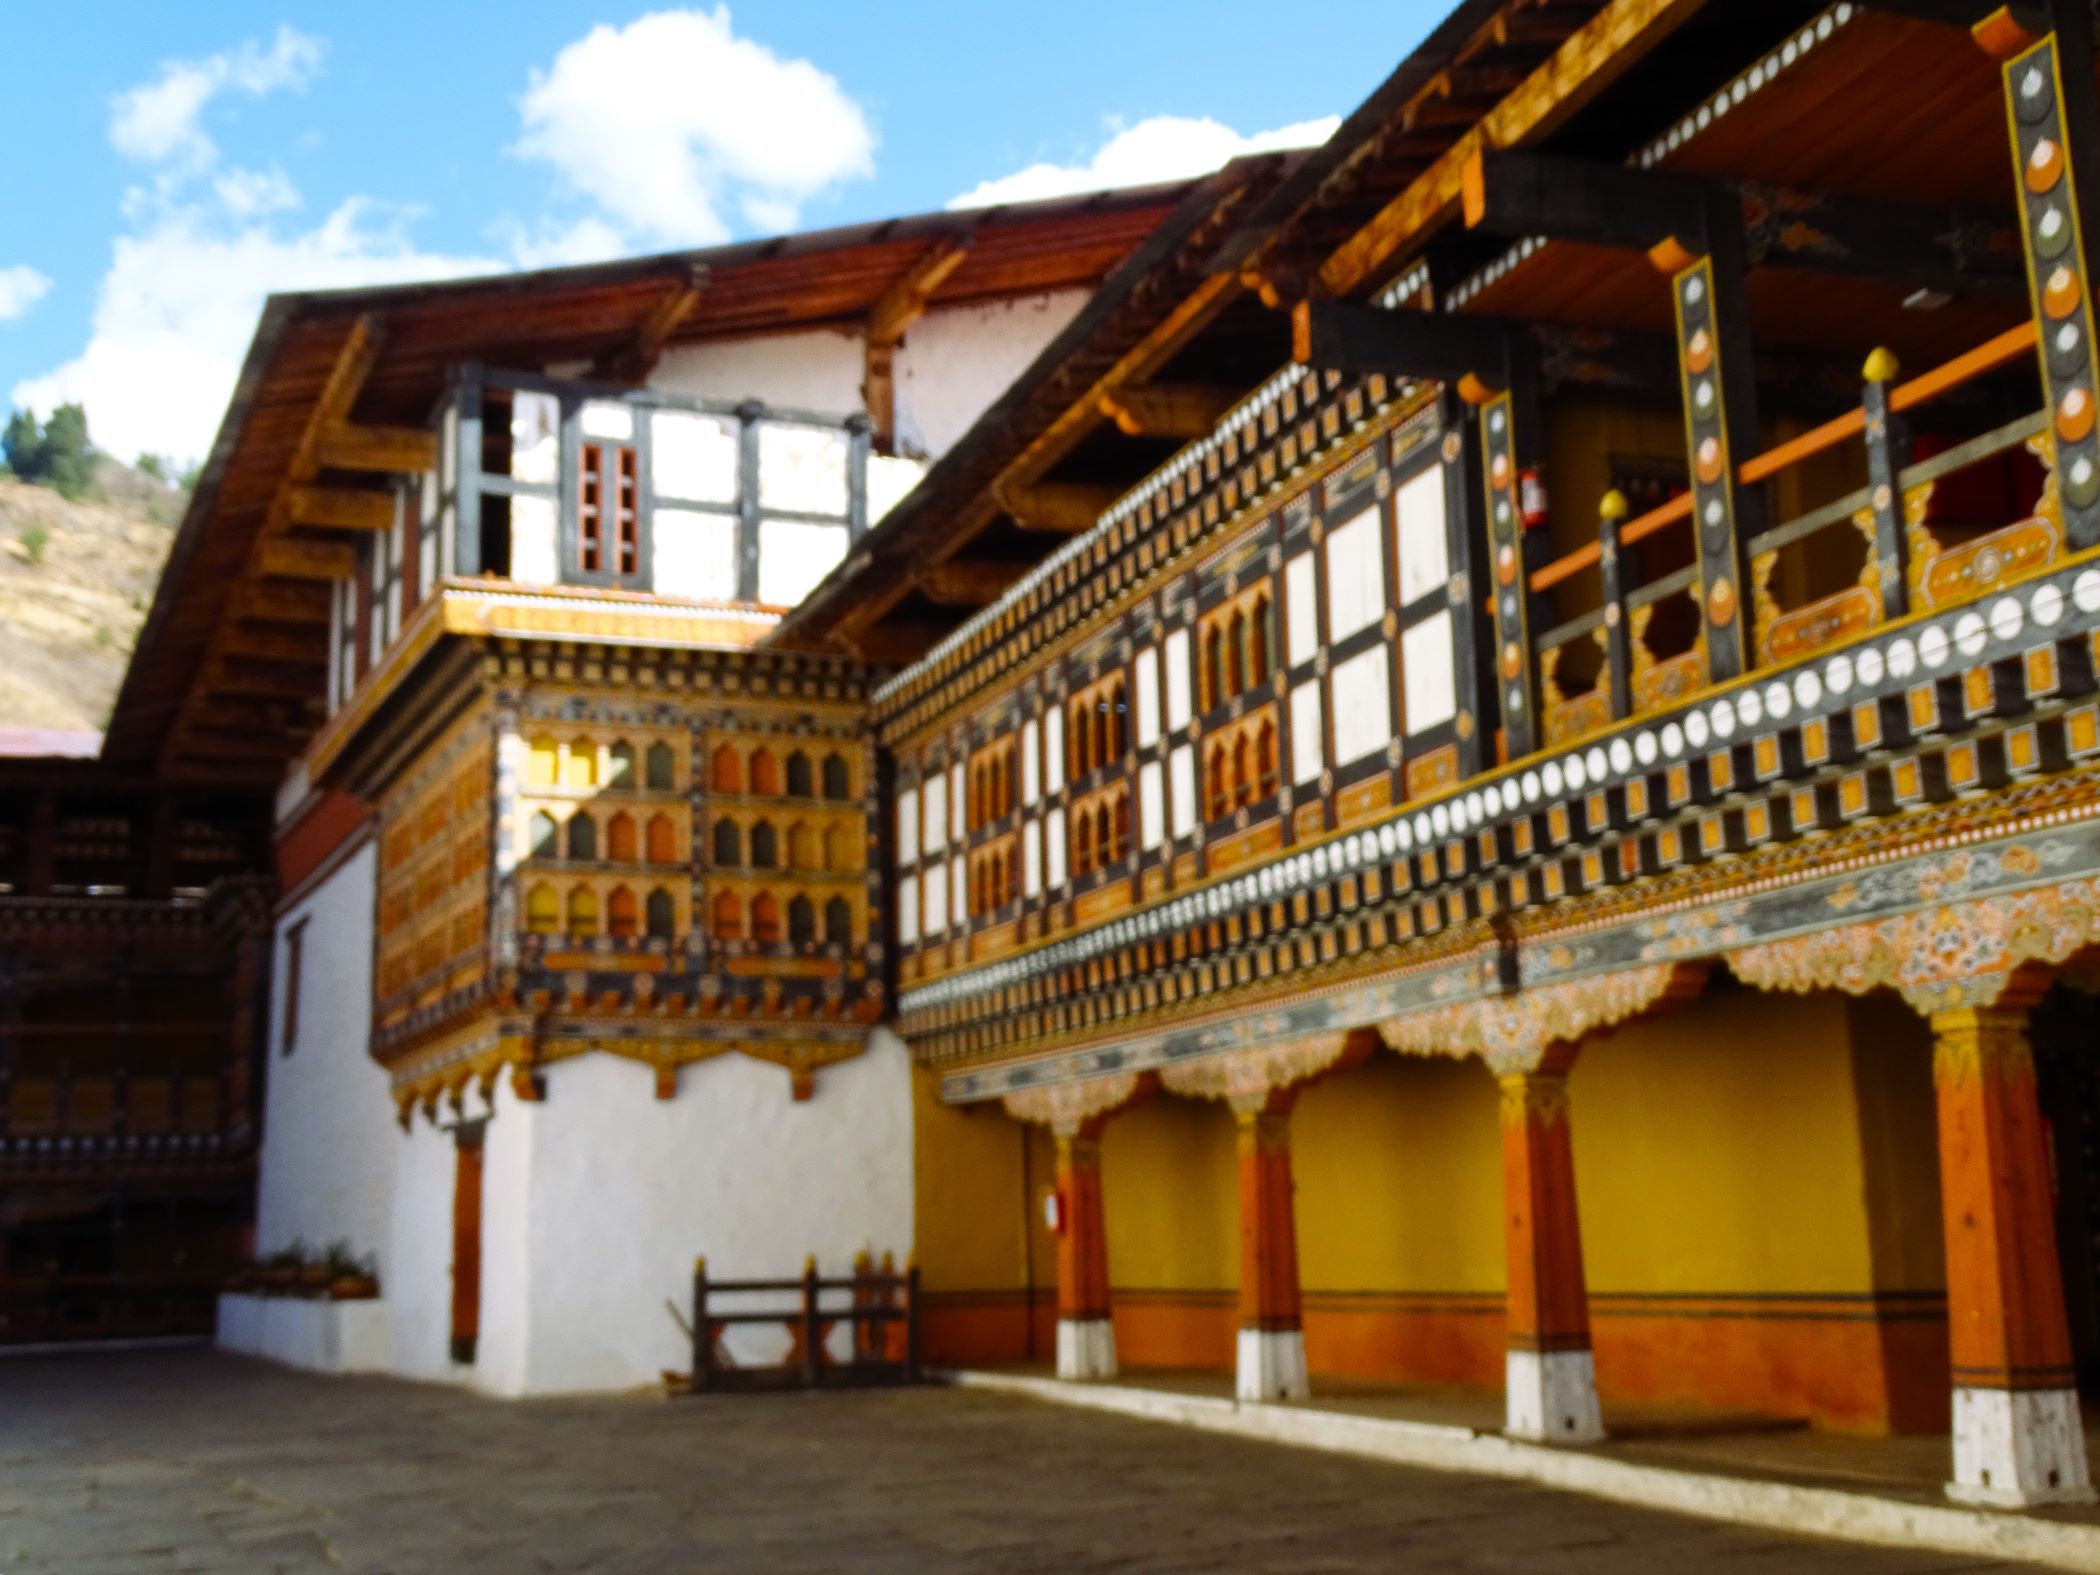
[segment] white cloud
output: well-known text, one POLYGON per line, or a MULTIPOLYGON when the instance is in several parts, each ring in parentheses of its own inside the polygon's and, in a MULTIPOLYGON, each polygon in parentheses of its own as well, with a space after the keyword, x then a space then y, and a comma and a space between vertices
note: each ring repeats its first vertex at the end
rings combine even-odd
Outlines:
POLYGON ((402 282, 501 269, 499 260, 431 254, 415 246, 406 233, 408 213, 353 197, 305 233, 281 235, 262 225, 229 224, 218 210, 202 205, 169 208, 137 233, 120 236, 99 293, 88 344, 77 358, 13 388, 12 402, 44 412, 67 399, 85 404, 97 445, 124 457, 147 451, 193 460, 208 452, 266 296, 272 292, 402 282))
POLYGON ((231 215, 238 218, 251 218, 270 213, 295 209, 301 205, 301 195, 281 169, 274 167, 267 171, 230 169, 213 177, 213 190, 221 206, 231 215))
POLYGON ((717 245, 731 234, 723 208, 733 205, 748 221, 783 230, 797 222, 801 205, 845 180, 873 175, 874 135, 861 109, 834 78, 804 59, 784 59, 763 45, 735 34, 726 5, 711 10, 674 10, 648 14, 622 28, 601 25, 560 51, 547 71, 534 70, 520 105, 523 130, 511 152, 547 164, 627 231, 670 245, 717 245))
POLYGON ((25 264, 0 269, 0 323, 24 316, 50 289, 52 282, 49 277, 25 264))
POLYGON ((1009 175, 988 180, 950 200, 948 208, 971 208, 1186 178, 1206 173, 1243 154, 1314 145, 1328 140, 1340 123, 1338 115, 1318 118, 1244 136, 1214 119, 1161 115, 1116 130, 1085 162, 1077 164, 1036 163, 1009 175))
POLYGON ((497 227, 496 233, 505 243, 512 262, 519 268, 533 270, 602 261, 627 255, 631 249, 622 233, 614 226, 597 217, 585 217, 565 226, 544 220, 530 230, 514 221, 497 227))
POLYGON ((200 124, 203 111, 213 98, 230 91, 258 97, 275 91, 304 89, 318 70, 325 47, 322 41, 282 24, 267 47, 254 40, 197 61, 164 61, 155 79, 119 94, 113 101, 109 135, 117 151, 146 162, 175 163, 195 170, 207 167, 216 159, 216 148, 200 124))

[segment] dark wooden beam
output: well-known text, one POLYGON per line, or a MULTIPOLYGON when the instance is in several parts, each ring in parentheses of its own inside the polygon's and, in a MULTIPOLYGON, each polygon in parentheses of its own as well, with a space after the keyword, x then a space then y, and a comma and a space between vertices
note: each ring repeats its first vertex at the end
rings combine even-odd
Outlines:
POLYGON ((991 604, 1029 570, 1027 565, 980 559, 952 559, 922 567, 913 576, 921 592, 930 600, 939 604, 976 608, 991 604))
POLYGON ((288 486, 283 493, 283 524, 288 527, 369 531, 390 530, 395 518, 395 500, 391 491, 309 485, 288 486))
POLYGON ((1492 320, 1441 313, 1379 308, 1359 303, 1321 300, 1300 302, 1293 312, 1293 359, 1301 364, 1351 375, 1377 374, 1456 384, 1467 378, 1498 375, 1504 367, 1512 338, 1509 326, 1492 320))
POLYGON ((994 490, 998 502, 1022 529, 1074 533, 1091 528, 1120 495, 1117 488, 1064 484, 1001 485, 994 490))
POLYGON ((1750 266, 1784 266, 1892 280, 1949 292, 2014 291, 2023 288, 2015 230, 2000 217, 1952 208, 1924 207, 1788 189, 1756 182, 1726 182, 1522 150, 1477 153, 1464 170, 1464 216, 1469 227, 1495 234, 1529 236, 1643 251, 1674 238, 1691 253, 1705 252, 1719 224, 1737 224, 1750 266))
POLYGON ((893 453, 896 445, 895 354, 908 330, 926 310, 934 293, 969 255, 973 237, 962 233, 939 240, 901 275, 870 308, 865 326, 863 399, 871 425, 872 442, 879 452, 893 453))
POLYGON ((315 541, 301 537, 280 536, 266 539, 259 544, 256 563, 262 576, 306 580, 340 581, 355 578, 358 568, 357 552, 349 543, 338 541, 315 541))
POLYGON ((276 623, 326 624, 330 616, 330 592, 318 585, 288 585, 281 582, 249 581, 238 586, 230 599, 228 613, 230 619, 276 623))
POLYGON ((1100 409, 1126 435, 1187 441, 1208 435, 1219 420, 1243 394, 1241 390, 1201 385, 1148 385, 1122 388, 1101 396, 1100 409))
POLYGON ((705 265, 696 265, 687 277, 672 283, 661 300, 651 308, 637 328, 630 343, 599 358, 593 367, 593 375, 606 380, 635 384, 645 383, 661 358, 672 336, 699 308, 710 275, 705 265))
POLYGON ((860 660, 887 667, 904 666, 920 657, 955 630, 956 624, 901 619, 878 622, 853 632, 849 641, 860 660))
POLYGON ((261 629, 230 621, 222 626, 218 647, 220 655, 264 662, 280 662, 325 666, 327 659, 327 645, 325 637, 310 634, 261 629))
POLYGON ((434 470, 437 465, 437 434, 421 428, 354 425, 343 421, 323 431, 318 442, 318 456, 324 468, 406 474, 414 474, 434 470))

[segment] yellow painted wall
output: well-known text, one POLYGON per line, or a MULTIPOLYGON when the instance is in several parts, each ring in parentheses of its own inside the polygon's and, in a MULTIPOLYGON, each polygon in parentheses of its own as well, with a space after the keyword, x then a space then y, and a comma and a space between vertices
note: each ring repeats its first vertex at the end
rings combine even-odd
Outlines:
POLYGON ((1570 1085, 1580 1215, 1589 1285, 1597 1292, 1833 1292, 1871 1289, 1873 1268, 1846 1002, 1842 997, 1773 995, 1724 988, 1590 1043, 1575 1066, 1570 1085))
MULTIPOLYGON (((967 1108, 941 1104, 937 1077, 925 1069, 913 1069, 915 1117, 915 1254, 928 1291, 1018 1289, 1028 1285, 1029 1243, 1031 1206, 1026 1173, 1026 1130, 995 1103, 967 1108)), ((1055 1287, 1054 1254, 1046 1277, 1037 1283, 1055 1287)))
POLYGON ((1925 1020, 1893 996, 1879 996, 1846 1002, 1853 1036, 1861 1147, 1876 1288, 1887 1290, 1939 1290, 1945 1287, 1944 1233, 1940 1210, 1936 1116, 1931 1076, 1932 1038, 1925 1020))
POLYGON ((1293 1156, 1302 1287, 1310 1293, 1325 1290, 1501 1293, 1505 1281, 1497 1088, 1492 1077, 1478 1061, 1402 1057, 1380 1049, 1366 1062, 1314 1085, 1301 1094, 1292 1118, 1293 1156))
POLYGON ((1113 1287, 1186 1290, 1236 1290, 1239 1276, 1236 1127, 1229 1108, 1220 1102, 1154 1097, 1116 1114, 1107 1122, 1100 1146, 1110 1281, 1113 1287))

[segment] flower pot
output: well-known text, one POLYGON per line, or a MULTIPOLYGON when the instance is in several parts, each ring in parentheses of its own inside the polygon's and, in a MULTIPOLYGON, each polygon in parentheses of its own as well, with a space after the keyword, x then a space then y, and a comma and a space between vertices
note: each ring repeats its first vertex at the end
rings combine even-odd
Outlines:
POLYGON ((377 1278, 367 1275, 346 1275, 335 1278, 329 1288, 330 1298, 337 1301, 366 1300, 378 1298, 379 1288, 377 1278))

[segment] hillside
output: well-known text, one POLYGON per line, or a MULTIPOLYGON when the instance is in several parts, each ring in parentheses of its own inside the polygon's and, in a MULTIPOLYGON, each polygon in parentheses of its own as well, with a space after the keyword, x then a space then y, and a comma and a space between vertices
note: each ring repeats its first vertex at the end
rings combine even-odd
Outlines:
POLYGON ((183 493, 127 467, 102 459, 96 473, 98 501, 70 502, 55 492, 0 475, 0 727, 103 729, 185 502, 183 493))

